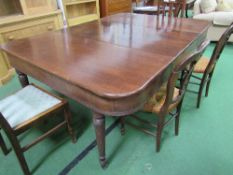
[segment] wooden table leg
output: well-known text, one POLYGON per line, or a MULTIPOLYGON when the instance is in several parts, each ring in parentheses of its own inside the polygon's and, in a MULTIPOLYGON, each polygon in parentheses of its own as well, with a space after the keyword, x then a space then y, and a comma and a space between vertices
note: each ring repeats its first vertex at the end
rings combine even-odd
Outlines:
POLYGON ((22 87, 24 87, 28 85, 29 85, 29 81, 27 75, 17 70, 16 71, 18 75, 18 78, 22 87))
POLYGON ((99 153, 99 159, 101 167, 104 168, 106 166, 105 149, 105 116, 101 114, 94 112, 93 113, 93 123, 95 128, 97 144, 99 153))

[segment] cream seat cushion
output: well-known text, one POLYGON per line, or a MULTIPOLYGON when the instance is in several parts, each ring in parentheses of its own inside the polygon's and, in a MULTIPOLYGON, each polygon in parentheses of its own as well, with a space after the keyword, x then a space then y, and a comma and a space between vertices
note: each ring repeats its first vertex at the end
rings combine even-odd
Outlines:
POLYGON ((207 20, 213 22, 214 25, 223 26, 229 26, 233 21, 233 11, 231 12, 224 12, 216 11, 218 12, 213 12, 205 14, 199 14, 194 16, 194 19, 207 20))
POLYGON ((214 25, 225 26, 229 26, 233 21, 233 10, 230 12, 215 12, 213 23, 214 25))
POLYGON ((0 111, 12 128, 16 127, 16 126, 21 124, 41 113, 62 102, 58 99, 46 93, 32 85, 29 85, 14 94, 9 96, 6 98, 0 101, 0 111))
POLYGON ((200 6, 203 13, 209 13, 215 11, 216 7, 217 7, 217 3, 216 0, 203 0, 200 2, 200 6))
POLYGON ((204 14, 202 13, 198 14, 193 17, 195 19, 203 20, 212 21, 214 20, 214 14, 217 12, 212 12, 210 13, 204 14))
POLYGON ((223 2, 222 1, 226 3, 230 6, 231 6, 232 10, 233 8, 233 0, 219 0, 219 2, 223 2))
POLYGON ((220 1, 222 2, 219 2, 216 8, 216 11, 223 11, 228 12, 233 11, 231 5, 227 3, 229 2, 224 1, 220 1))

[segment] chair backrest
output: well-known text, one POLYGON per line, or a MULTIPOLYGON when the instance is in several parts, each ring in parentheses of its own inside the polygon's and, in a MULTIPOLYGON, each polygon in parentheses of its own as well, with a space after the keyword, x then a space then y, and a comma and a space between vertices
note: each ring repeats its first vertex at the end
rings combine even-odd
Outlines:
POLYGON ((163 14, 161 15, 165 16, 167 12, 169 17, 172 17, 170 16, 178 17, 181 12, 181 17, 183 17, 185 13, 184 14, 186 5, 186 0, 158 0, 158 11, 159 13, 157 14, 163 14))
POLYGON ((186 90, 192 73, 195 65, 196 63, 200 58, 207 46, 209 45, 210 41, 204 41, 196 51, 178 64, 173 70, 170 76, 168 81, 167 86, 166 98, 162 108, 161 111, 168 111, 169 106, 172 104, 174 104, 182 100, 184 96, 186 90), (174 96, 174 92, 177 82, 178 78, 180 78, 181 76, 181 83, 179 88, 179 92, 178 96, 174 99, 173 94, 174 96))
POLYGON ((233 33, 233 22, 226 30, 222 35, 218 42, 217 43, 214 50, 212 55, 210 59, 210 61, 205 71, 205 74, 210 74, 208 73, 213 72, 215 67, 216 63, 218 60, 224 48, 230 37, 233 33))

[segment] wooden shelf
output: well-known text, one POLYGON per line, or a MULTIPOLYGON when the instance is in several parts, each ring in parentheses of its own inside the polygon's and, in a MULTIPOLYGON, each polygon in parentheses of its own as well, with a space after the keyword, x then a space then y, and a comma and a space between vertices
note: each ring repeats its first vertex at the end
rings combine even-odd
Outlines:
POLYGON ((101 17, 107 16, 119 13, 126 12, 131 12, 132 8, 132 0, 100 0, 100 11, 101 17))
POLYGON ((28 15, 16 14, 8 16, 2 17, 0 17, 0 27, 2 27, 4 25, 11 23, 25 21, 23 20, 35 19, 37 18, 49 16, 55 14, 61 14, 61 10, 58 10, 54 11, 45 13, 37 14, 28 15))
POLYGON ((2 17, 17 14, 28 15, 33 14, 37 14, 54 11, 55 10, 57 10, 57 1, 55 0, 42 0, 44 1, 38 0, 0 0, 0 17, 2 17))
POLYGON ((72 26, 95 20, 99 19, 99 1, 97 0, 63 0, 63 4, 66 18, 68 26, 72 26))
POLYGON ((66 6, 72 5, 85 3, 92 2, 96 2, 96 0, 81 0, 79 1, 73 1, 65 3, 66 6))
POLYGON ((68 20, 69 26, 71 26, 81 24, 87 22, 88 22, 99 19, 99 16, 95 14, 88 14, 90 15, 86 15, 79 17, 75 18, 71 18, 68 20))
MULTIPOLYGON (((62 16, 62 12, 58 9, 56 0, 0 0, 0 44, 6 43, 10 41, 32 36, 53 30, 61 29, 63 26, 62 16)), ((6 55, 3 51, 0 50, 0 86, 10 80, 14 73, 14 68, 10 64, 6 55)))

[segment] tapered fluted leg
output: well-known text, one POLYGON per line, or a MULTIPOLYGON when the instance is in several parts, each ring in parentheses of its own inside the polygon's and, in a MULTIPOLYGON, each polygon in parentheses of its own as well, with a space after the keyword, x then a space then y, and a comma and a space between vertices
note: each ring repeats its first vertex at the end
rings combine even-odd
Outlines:
POLYGON ((106 166, 105 149, 105 116, 101 114, 93 112, 93 121, 95 129, 96 135, 97 144, 99 153, 99 159, 101 167, 104 168, 106 166))
POLYGON ((17 70, 16 71, 18 75, 18 78, 22 87, 24 87, 28 85, 29 85, 29 81, 27 75, 17 70))

